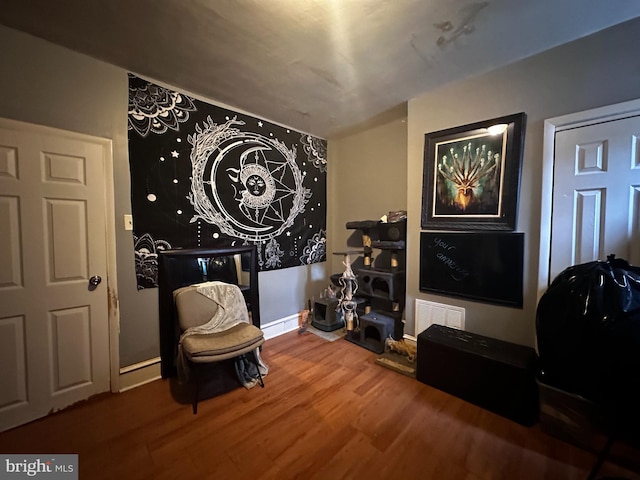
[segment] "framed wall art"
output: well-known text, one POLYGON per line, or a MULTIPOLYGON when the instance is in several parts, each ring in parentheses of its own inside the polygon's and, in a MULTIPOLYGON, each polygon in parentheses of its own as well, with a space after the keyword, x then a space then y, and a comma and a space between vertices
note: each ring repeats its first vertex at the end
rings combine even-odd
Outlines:
POLYGON ((523 153, 526 116, 523 112, 471 124, 425 134, 424 153, 421 228, 427 230, 499 230, 512 231, 516 229, 521 166, 523 153))

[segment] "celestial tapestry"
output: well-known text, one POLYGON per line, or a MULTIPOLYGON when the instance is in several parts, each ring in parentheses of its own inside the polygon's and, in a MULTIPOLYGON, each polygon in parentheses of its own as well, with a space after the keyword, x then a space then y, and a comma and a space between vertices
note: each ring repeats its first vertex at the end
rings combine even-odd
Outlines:
POLYGON ((139 289, 157 286, 158 252, 165 249, 209 247, 243 244, 257 245, 259 270, 271 270, 320 262, 326 260, 326 188, 327 152, 325 140, 203 102, 129 74, 128 134, 137 283, 139 289))

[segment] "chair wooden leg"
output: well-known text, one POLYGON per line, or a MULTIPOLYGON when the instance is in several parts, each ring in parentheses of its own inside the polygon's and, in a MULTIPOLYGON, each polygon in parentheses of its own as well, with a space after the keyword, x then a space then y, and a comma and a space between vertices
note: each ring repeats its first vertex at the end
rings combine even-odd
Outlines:
POLYGON ((603 448, 599 454, 597 459, 590 472, 586 480, 595 480, 597 475, 608 456, 611 449, 615 441, 614 435, 610 435, 607 440, 603 448))
POLYGON ((192 405, 193 415, 197 414, 198 399, 199 391, 199 375, 197 371, 198 370, 195 366, 191 369, 192 377, 193 375, 194 389, 194 393, 192 405))

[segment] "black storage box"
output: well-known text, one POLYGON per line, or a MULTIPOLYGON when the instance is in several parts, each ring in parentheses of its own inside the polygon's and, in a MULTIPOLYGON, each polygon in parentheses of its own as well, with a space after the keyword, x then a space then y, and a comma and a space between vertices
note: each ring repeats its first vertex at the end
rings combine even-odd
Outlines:
POLYGON ((537 422, 539 409, 538 394, 535 372, 536 364, 536 352, 531 348, 439 325, 432 325, 417 337, 417 369, 416 378, 420 381, 524 425, 532 425, 537 422))

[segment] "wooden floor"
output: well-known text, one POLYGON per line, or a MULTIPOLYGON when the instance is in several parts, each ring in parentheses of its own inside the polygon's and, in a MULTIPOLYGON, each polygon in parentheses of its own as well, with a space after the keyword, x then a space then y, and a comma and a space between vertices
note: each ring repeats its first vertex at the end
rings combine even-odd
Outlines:
MULTIPOLYGON (((585 479, 597 458, 592 454, 543 433, 538 427, 525 427, 375 364, 376 355, 344 340, 331 343, 309 333, 301 335, 294 332, 267 341, 262 354, 270 369, 265 388, 248 390, 240 387, 200 402, 198 415, 193 415, 184 390, 173 381, 159 380, 123 393, 102 395, 36 422, 0 434, 0 453, 78 453, 81 479, 292 479, 427 479, 496 480, 585 479)), ((607 462, 600 473, 636 479, 640 476, 607 462)))

